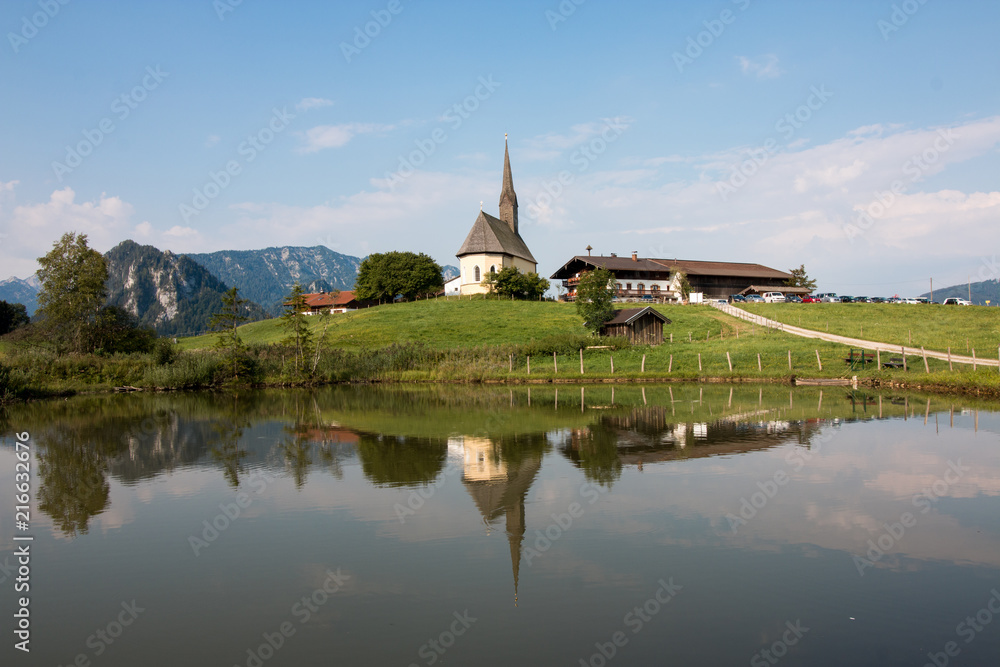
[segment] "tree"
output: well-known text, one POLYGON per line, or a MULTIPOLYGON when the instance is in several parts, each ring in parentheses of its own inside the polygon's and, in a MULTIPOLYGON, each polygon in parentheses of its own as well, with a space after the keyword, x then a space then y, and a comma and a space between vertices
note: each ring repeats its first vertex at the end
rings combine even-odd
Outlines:
POLYGON ((300 284, 296 282, 293 286, 290 294, 284 304, 285 311, 281 318, 283 327, 288 334, 282 343, 292 346, 295 351, 295 372, 305 368, 305 361, 310 349, 312 338, 312 333, 305 312, 308 308, 305 298, 305 294, 300 284))
POLYGON ((685 272, 678 267, 671 267, 671 271, 673 272, 673 277, 677 279, 681 290, 682 300, 687 301, 692 289, 692 288, 685 272))
POLYGON ((614 309, 612 304, 614 296, 614 275, 606 269, 600 268, 583 274, 577 287, 576 305, 578 314, 583 317, 585 326, 595 333, 599 332, 603 324, 614 317, 614 309))
POLYGON ((797 269, 791 269, 790 272, 792 276, 789 280, 785 281, 785 285, 792 287, 802 287, 807 288, 810 292, 816 289, 816 280, 810 279, 807 275, 803 264, 797 269))
POLYGON ((361 262, 355 284, 355 296, 360 300, 393 301, 398 295, 410 301, 418 296, 433 294, 443 289, 444 282, 440 266, 430 257, 422 253, 394 251, 369 255, 361 262))
POLYGON ((119 306, 105 306, 99 311, 94 323, 88 327, 87 337, 91 349, 107 354, 122 353, 151 352, 157 337, 154 329, 139 326, 137 319, 129 312, 119 306))
POLYGON ((222 310, 212 316, 210 324, 213 328, 219 328, 220 334, 215 346, 225 351, 226 363, 231 369, 231 378, 235 381, 239 379, 240 369, 246 361, 245 346, 239 335, 238 326, 249 318, 245 313, 249 300, 239 297, 239 289, 234 287, 224 293, 222 300, 222 310))
POLYGON ((63 235, 48 254, 37 260, 41 267, 37 273, 42 285, 37 298, 39 306, 37 313, 44 322, 59 351, 67 347, 81 353, 89 346, 85 336, 86 328, 94 322, 107 297, 105 285, 108 277, 107 265, 102 255, 87 246, 87 235, 70 232, 63 235))
POLYGON ((503 267, 498 273, 491 272, 482 280, 481 285, 489 289, 490 294, 494 294, 502 298, 510 298, 522 300, 538 300, 550 286, 549 281, 532 272, 523 275, 517 267, 503 267))
POLYGON ((10 303, 0 300, 0 335, 4 335, 21 326, 28 324, 30 321, 25 305, 20 303, 10 303))

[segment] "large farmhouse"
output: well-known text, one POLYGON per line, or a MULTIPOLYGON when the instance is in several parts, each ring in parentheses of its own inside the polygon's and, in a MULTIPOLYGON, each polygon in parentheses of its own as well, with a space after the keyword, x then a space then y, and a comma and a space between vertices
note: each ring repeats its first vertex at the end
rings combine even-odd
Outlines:
POLYGON ((680 287, 676 274, 677 269, 686 273, 692 292, 701 292, 705 298, 724 298, 737 293, 754 293, 774 290, 786 293, 808 293, 808 289, 791 287, 784 284, 793 276, 789 273, 758 264, 670 259, 640 258, 634 251, 630 257, 606 256, 575 256, 552 275, 550 279, 561 280, 566 292, 562 298, 569 301, 575 300, 577 286, 582 274, 597 268, 607 269, 614 275, 619 299, 637 298, 650 299, 659 302, 676 302, 680 300, 680 287))
POLYGON ((464 295, 485 293, 489 290, 481 285, 482 280, 491 272, 498 272, 503 268, 512 266, 524 273, 536 273, 536 261, 519 233, 517 197, 514 190, 508 150, 505 142, 505 151, 502 188, 499 204, 499 218, 490 215, 481 210, 462 246, 456 254, 460 261, 460 272, 457 288, 452 287, 452 292, 464 295))

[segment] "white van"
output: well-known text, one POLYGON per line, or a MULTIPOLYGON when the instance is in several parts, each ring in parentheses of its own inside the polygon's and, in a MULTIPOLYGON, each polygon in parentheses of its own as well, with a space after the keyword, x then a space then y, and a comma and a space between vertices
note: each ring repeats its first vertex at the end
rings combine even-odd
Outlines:
POLYGON ((762 294, 763 301, 770 303, 778 303, 785 302, 785 297, 783 293, 779 292, 766 292, 762 294))

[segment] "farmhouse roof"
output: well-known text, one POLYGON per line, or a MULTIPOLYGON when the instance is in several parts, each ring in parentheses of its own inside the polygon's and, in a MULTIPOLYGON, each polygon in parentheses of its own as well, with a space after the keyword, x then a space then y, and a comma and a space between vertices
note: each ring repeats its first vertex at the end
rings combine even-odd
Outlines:
POLYGON ((460 257, 470 254, 489 253, 500 253, 522 258, 532 263, 536 263, 535 259, 519 234, 513 231, 508 223, 481 211, 465 241, 456 255, 460 257))

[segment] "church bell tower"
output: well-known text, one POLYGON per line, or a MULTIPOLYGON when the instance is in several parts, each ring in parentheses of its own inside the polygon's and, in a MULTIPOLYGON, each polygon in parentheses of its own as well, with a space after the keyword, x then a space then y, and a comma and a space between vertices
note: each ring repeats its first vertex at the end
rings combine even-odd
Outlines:
POLYGON ((507 223, 515 234, 519 234, 518 227, 518 207, 517 200, 512 181, 512 176, 507 145, 507 140, 505 134, 505 152, 502 189, 499 204, 499 218, 503 221, 507 223))

